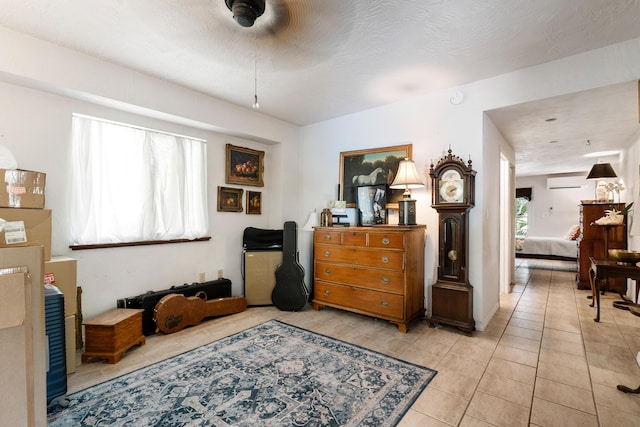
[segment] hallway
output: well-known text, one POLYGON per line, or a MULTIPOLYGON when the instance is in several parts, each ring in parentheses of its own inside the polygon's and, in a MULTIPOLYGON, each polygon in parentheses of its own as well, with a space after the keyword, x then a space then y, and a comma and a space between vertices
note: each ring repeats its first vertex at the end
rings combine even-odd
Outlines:
MULTIPOLYGON (((640 370, 635 360, 640 348, 640 318, 627 311, 614 308, 612 302, 621 298, 611 293, 602 296, 601 323, 594 322, 595 308, 590 307, 589 291, 575 289, 575 263, 541 260, 517 259, 516 284, 511 295, 502 297, 504 310, 511 303, 515 306, 512 315, 501 309, 500 315, 507 324, 493 357, 530 366, 535 374, 530 420, 531 425, 561 425, 640 426, 640 395, 624 395, 615 385, 622 384, 635 388, 640 385, 640 370)), ((495 396, 504 385, 495 379, 486 378, 485 374, 466 414, 473 415, 475 400, 479 410, 491 412, 495 406, 489 397, 478 399, 476 395, 489 387, 495 396)), ((521 396, 526 403, 528 387, 524 387, 521 396)), ((497 322, 492 322, 491 327, 498 327, 497 322)))

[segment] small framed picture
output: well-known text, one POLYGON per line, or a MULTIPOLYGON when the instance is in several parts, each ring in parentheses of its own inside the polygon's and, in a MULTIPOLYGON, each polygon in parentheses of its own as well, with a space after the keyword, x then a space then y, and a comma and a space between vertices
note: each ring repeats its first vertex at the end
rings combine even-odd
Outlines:
POLYGON ((359 211, 361 220, 361 225, 366 226, 370 225, 383 224, 387 224, 386 203, 387 185, 374 185, 372 186, 365 186, 357 187, 357 207, 359 211))
POLYGON ((226 144, 226 151, 225 178, 225 183, 230 184, 254 186, 263 187, 264 161, 264 156, 265 152, 226 144))
POLYGON ((261 192, 247 190, 246 195, 246 214, 254 214, 261 215, 261 192))
POLYGON ((218 186, 217 205, 217 210, 223 212, 242 212, 243 208, 242 205, 242 201, 243 189, 224 187, 218 186))

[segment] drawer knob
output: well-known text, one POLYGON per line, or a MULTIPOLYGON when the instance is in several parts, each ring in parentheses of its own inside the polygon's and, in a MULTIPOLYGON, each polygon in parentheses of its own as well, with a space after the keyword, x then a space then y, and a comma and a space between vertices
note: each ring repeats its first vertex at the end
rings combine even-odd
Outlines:
POLYGON ((326 275, 330 275, 331 274, 331 270, 327 268, 326 270, 325 268, 325 273, 326 275))
POLYGON ((324 255, 325 257, 329 257, 330 255, 330 251, 326 250, 328 251, 325 251, 324 255))
POLYGON ((381 300, 381 304, 383 307, 387 307, 389 304, 388 302, 383 300, 382 302, 381 300))
POLYGON ((324 290, 324 295, 328 296, 329 294, 330 296, 330 291, 328 290, 324 290))
POLYGON ((331 236, 328 232, 325 236, 325 240, 331 240, 331 236))
POLYGON ((381 262, 386 264, 387 263, 389 262, 389 258, 386 256, 384 256, 381 258, 381 262))
POLYGON ((389 282, 389 278, 387 277, 382 277, 381 282, 384 284, 388 284, 389 282))
POLYGON ((386 237, 385 236, 382 240, 382 242, 384 245, 388 245, 390 242, 388 238, 386 237))

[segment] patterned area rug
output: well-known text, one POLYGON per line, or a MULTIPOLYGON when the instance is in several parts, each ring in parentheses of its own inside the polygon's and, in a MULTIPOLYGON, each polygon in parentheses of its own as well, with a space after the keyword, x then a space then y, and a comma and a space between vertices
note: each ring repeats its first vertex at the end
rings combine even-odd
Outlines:
POLYGON ((435 375, 436 371, 397 359, 275 320, 272 320, 231 336, 70 395, 68 408, 57 406, 50 408, 48 416, 49 426, 323 426, 394 426, 398 422, 435 375))

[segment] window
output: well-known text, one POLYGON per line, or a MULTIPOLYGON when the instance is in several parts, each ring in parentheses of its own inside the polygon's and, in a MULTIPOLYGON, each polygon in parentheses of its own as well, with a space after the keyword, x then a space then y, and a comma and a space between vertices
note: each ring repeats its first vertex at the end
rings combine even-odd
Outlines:
POLYGON ((515 199, 516 215, 515 214, 516 222, 516 238, 524 238, 527 236, 528 218, 528 207, 529 199, 525 197, 518 197, 515 199))
POLYGON ((528 220, 528 211, 529 203, 532 199, 532 188, 516 188, 515 210, 516 212, 515 216, 516 220, 516 238, 523 238, 527 236, 528 220))
POLYGON ((74 114, 72 120, 72 157, 71 230, 72 247, 79 245, 102 245, 157 241, 188 240, 203 238, 208 232, 206 173, 206 143, 202 140, 113 122, 74 114))

